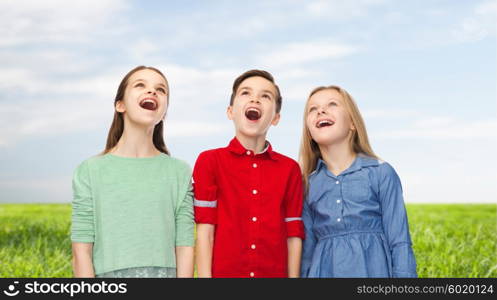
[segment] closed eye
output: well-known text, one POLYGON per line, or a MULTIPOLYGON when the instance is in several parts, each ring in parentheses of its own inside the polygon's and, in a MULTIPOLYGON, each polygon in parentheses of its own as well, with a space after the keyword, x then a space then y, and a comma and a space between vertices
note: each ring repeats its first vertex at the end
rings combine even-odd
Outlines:
POLYGON ((250 93, 248 91, 244 90, 245 91, 241 91, 240 95, 247 95, 250 93))
POLYGON ((309 113, 314 111, 318 108, 314 107, 310 107, 312 108, 309 108, 309 113))
POLYGON ((329 106, 338 106, 338 103, 334 102, 336 101, 331 101, 329 104, 329 106))
POLYGON ((135 84, 135 87, 142 87, 146 86, 142 83, 139 83, 135 84))
POLYGON ((265 94, 261 97, 271 100, 272 99, 271 95, 267 94, 265 94))

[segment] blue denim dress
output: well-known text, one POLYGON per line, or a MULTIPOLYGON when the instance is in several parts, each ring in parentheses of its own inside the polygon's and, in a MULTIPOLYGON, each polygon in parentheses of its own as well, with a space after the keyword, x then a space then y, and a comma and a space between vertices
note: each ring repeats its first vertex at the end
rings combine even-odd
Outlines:
POLYGON ((350 167, 338 176, 333 175, 322 160, 318 161, 317 168, 309 177, 309 192, 304 204, 303 219, 306 234, 303 249, 301 277, 417 277, 415 259, 412 246, 400 179, 390 164, 359 154, 350 167))

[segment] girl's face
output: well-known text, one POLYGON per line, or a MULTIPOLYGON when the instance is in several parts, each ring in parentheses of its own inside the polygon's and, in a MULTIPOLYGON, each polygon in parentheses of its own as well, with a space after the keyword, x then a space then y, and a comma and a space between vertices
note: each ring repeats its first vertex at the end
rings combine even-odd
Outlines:
POLYGON ((122 100, 116 102, 116 110, 124 114, 124 118, 133 123, 149 127, 154 126, 164 119, 167 110, 169 89, 166 80, 159 74, 153 70, 145 69, 136 72, 130 77, 122 100))
POLYGON ((337 91, 333 89, 326 89, 317 92, 311 96, 308 102, 306 124, 313 140, 320 145, 328 145, 340 143, 349 140, 352 132, 355 129, 349 114, 345 106, 345 102, 341 94, 337 91))

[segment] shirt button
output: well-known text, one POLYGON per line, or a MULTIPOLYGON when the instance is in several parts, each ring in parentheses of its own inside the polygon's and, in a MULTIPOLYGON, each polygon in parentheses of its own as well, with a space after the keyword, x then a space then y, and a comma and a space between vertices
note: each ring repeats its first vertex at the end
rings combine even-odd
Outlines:
POLYGON ((253 168, 257 168, 257 164, 255 163, 253 163, 253 168))
POLYGON ((335 201, 338 203, 340 203, 342 201, 339 199, 335 201))
POLYGON ((249 155, 252 153, 249 151, 247 151, 246 154, 249 155))
POLYGON ((337 222, 340 222, 342 220, 339 218, 337 218, 337 222))
POLYGON ((258 221, 257 220, 257 217, 253 217, 252 220, 254 222, 258 221))
POLYGON ((336 181, 336 184, 339 184, 339 181, 336 181))
POLYGON ((251 249, 255 249, 256 247, 255 243, 254 245, 253 243, 251 246, 251 249))
POLYGON ((252 192, 254 195, 258 193, 257 190, 254 189, 252 192))
POLYGON ((254 272, 250 272, 250 277, 254 277, 255 276, 254 272))

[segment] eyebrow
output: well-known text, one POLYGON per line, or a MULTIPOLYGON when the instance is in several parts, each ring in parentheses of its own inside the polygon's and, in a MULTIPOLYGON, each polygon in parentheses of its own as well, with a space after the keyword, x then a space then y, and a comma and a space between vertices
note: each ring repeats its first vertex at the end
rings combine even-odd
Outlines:
MULTIPOLYGON (((329 98, 328 101, 333 101, 340 102, 337 98, 329 98)), ((308 108, 311 108, 317 106, 317 104, 310 104, 309 103, 308 108)))
MULTIPOLYGON (((269 93, 274 97, 275 95, 272 91, 264 89, 264 90, 261 91, 264 92, 269 93)), ((239 90, 247 89, 248 90, 254 90, 250 87, 240 87, 239 90)))
MULTIPOLYGON (((147 80, 143 79, 137 79, 133 81, 132 84, 133 84, 139 81, 147 82, 147 80)), ((158 85, 163 87, 167 89, 168 88, 165 84, 161 83, 158 84, 158 85)))

